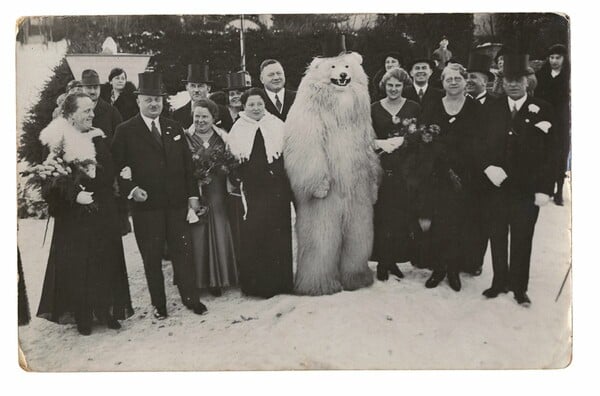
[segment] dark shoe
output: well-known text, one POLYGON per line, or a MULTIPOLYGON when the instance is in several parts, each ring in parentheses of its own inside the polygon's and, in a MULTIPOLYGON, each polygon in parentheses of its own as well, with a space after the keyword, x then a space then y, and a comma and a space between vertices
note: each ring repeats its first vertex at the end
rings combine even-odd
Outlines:
POLYGON ((554 197, 554 201, 557 206, 564 206, 564 201, 562 195, 563 194, 556 194, 554 197))
POLYGON ((447 276, 448 278, 448 283, 453 290, 457 292, 461 290, 461 284, 460 277, 458 272, 448 272, 447 276))
POLYGON ((482 293, 485 297, 490 298, 495 298, 501 293, 508 293, 508 288, 504 287, 503 288, 499 287, 497 287, 491 286, 493 287, 487 289, 482 293))
POLYGON ((91 331, 91 326, 90 324, 78 323, 77 325, 77 329, 80 335, 82 335, 87 336, 91 334, 92 330, 91 331))
POLYGON ((192 307, 192 309, 195 314, 201 315, 206 312, 207 312, 207 308, 204 304, 199 301, 192 307))
POLYGON ((525 307, 529 307, 531 305, 531 301, 527 295, 526 292, 514 292, 514 297, 518 304, 525 307))
POLYGON ((113 317, 111 316, 108 318, 106 323, 108 328, 111 329, 117 330, 121 328, 121 324, 113 317))
POLYGON ((215 297, 219 297, 222 296, 222 292, 221 288, 217 287, 212 287, 214 288, 209 288, 208 290, 211 295, 215 297))
POLYGON ((404 275, 394 262, 394 264, 389 265, 389 273, 399 278, 404 278, 404 275))
POLYGON ((440 272, 434 271, 428 280, 427 280, 425 284, 426 288, 434 288, 438 286, 441 281, 445 278, 446 274, 445 272, 440 272))
POLYGON ((161 306, 163 307, 154 307, 154 317, 159 320, 163 320, 164 319, 168 316, 167 314, 167 310, 165 306, 161 306))
POLYGON ((475 277, 481 275, 482 271, 482 267, 477 267, 477 268, 468 272, 470 275, 475 277))
POLYGON ((388 271, 388 267, 381 263, 380 262, 377 266, 376 273, 377 271, 376 275, 377 279, 381 281, 385 281, 388 280, 389 276, 388 271))

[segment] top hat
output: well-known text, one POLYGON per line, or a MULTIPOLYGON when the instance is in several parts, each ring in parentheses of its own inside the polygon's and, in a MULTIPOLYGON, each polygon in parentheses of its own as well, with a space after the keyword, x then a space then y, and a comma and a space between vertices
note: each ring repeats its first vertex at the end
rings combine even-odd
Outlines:
POLYGON ((547 52, 547 56, 549 56, 555 54, 565 56, 569 55, 568 54, 568 52, 567 47, 561 44, 554 44, 549 48, 547 52))
POLYGON ((181 80, 185 83, 200 83, 211 84, 214 82, 210 78, 210 74, 208 62, 203 64, 188 64, 188 70, 187 79, 181 80))
POLYGON ((413 66, 418 63, 425 63, 429 64, 430 68, 435 71, 436 66, 433 60, 429 58, 425 57, 420 57, 412 60, 409 64, 407 70, 408 71, 412 70, 413 66))
POLYGON ((529 74, 528 68, 529 68, 529 54, 523 54, 505 53, 503 56, 504 63, 503 68, 503 73, 504 77, 520 77, 525 76, 529 74))
POLYGON ((467 68, 467 72, 477 72, 486 74, 488 76, 489 80, 493 80, 495 78, 494 74, 490 72, 491 62, 492 64, 492 59, 490 56, 473 52, 470 55, 467 68))
POLYGON ((335 32, 328 32, 323 35, 321 41, 322 57, 336 57, 342 54, 347 52, 345 40, 345 35, 341 33, 335 32))
POLYGON ((98 73, 94 70, 90 69, 87 69, 82 72, 82 74, 80 82, 80 86, 91 86, 100 85, 100 81, 98 73))
POLYGON ((251 78, 250 74, 246 71, 238 71, 240 72, 228 73, 226 77, 226 82, 227 86, 223 89, 226 91, 233 90, 240 90, 240 91, 248 89, 252 87, 251 78))
POLYGON ((157 72, 146 72, 138 74, 139 84, 138 90, 133 92, 138 95, 159 96, 166 96, 167 94, 164 90, 162 79, 162 74, 157 72))

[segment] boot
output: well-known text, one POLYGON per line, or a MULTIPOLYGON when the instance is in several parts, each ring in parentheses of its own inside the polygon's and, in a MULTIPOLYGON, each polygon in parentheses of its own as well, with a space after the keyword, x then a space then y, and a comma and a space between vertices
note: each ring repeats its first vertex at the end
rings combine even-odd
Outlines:
POLYGON ((458 272, 448 272, 448 282, 450 286, 453 290, 457 292, 461 290, 461 284, 460 277, 458 272))
POLYGON ((399 278, 404 278, 404 275, 395 263, 392 263, 389 267, 389 273, 399 278))
POLYGON ((388 268, 385 264, 380 262, 377 266, 376 275, 377 279, 381 281, 385 281, 388 280, 389 276, 388 272, 388 268))
POLYGON ((426 288, 434 288, 438 286, 440 282, 444 279, 446 275, 445 271, 434 270, 432 274, 425 284, 426 288))

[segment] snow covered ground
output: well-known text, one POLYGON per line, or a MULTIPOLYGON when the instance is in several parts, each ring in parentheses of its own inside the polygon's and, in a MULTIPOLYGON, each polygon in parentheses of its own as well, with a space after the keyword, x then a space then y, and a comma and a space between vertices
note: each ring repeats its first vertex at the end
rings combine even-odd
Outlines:
MULTIPOLYGON (((119 332, 97 326, 90 337, 79 336, 74 325, 59 325, 34 317, 30 325, 19 328, 19 340, 29 368, 36 371, 211 370, 289 369, 494 368, 540 368, 563 367, 570 361, 571 341, 571 285, 570 278, 558 302, 554 301, 570 260, 570 195, 566 207, 557 207, 551 204, 541 210, 535 237, 529 294, 534 304, 528 309, 518 306, 510 295, 502 295, 494 300, 487 300, 480 294, 491 283, 491 265, 488 251, 483 274, 475 278, 463 276, 463 290, 457 294, 444 283, 432 291, 423 287, 429 271, 413 269, 408 263, 401 266, 407 277, 400 281, 377 282, 370 288, 321 297, 278 296, 268 300, 243 297, 238 290, 229 290, 221 297, 204 296, 203 300, 209 308, 208 314, 199 317, 181 306, 176 289, 171 284, 171 266, 165 262, 169 318, 160 322, 153 319, 141 259, 133 235, 125 236, 124 241, 132 299, 136 314, 122 323, 123 327, 119 332)), ((54 44, 17 47, 17 113, 19 121, 37 98, 41 87, 65 52, 65 42, 54 44)), ((19 240, 32 314, 36 312, 45 270, 52 227, 43 247, 45 220, 24 220, 19 222, 19 240)))
MULTIPOLYGON (((229 290, 221 297, 204 296, 203 300, 209 308, 208 314, 199 317, 181 306, 176 288, 171 283, 171 265, 165 261, 169 316, 164 322, 153 319, 140 255, 132 233, 124 238, 131 293, 135 315, 123 322, 123 329, 116 331, 97 326, 90 337, 79 336, 74 325, 58 325, 35 317, 29 326, 20 328, 19 339, 29 367, 36 371, 216 370, 342 369, 531 368, 562 368, 569 363, 571 347, 570 278, 558 302, 554 300, 569 264, 570 250, 570 208, 549 205, 542 209, 535 236, 529 296, 534 301, 530 309, 518 306, 510 293, 488 301, 480 294, 491 283, 491 264, 488 252, 482 276, 477 277, 463 276, 463 290, 457 294, 444 283, 432 290, 423 287, 429 271, 415 269, 409 264, 402 264, 406 279, 377 282, 370 288, 323 297, 306 297, 283 295, 266 300, 243 297, 238 290, 229 290)), ((19 241, 32 311, 36 310, 48 255, 50 232, 42 248, 45 221, 24 219, 19 226, 19 241)))

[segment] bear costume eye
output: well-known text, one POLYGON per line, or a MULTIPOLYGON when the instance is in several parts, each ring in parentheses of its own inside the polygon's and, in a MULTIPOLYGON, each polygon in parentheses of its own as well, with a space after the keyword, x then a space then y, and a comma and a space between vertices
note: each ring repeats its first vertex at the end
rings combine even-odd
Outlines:
POLYGON ((335 65, 330 66, 332 67, 333 70, 335 67, 335 65))
POLYGON ((345 68, 349 68, 349 65, 345 65, 345 68))

